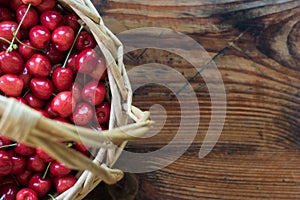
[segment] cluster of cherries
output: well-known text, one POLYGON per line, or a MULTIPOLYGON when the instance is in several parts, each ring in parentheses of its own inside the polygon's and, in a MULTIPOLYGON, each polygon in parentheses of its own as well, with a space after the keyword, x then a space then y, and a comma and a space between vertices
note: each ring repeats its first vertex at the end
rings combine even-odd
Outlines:
MULTIPOLYGON (((0 0, 0 94, 8 97, 12 97, 36 110, 46 117, 55 120, 59 123, 70 123, 95 129, 100 131, 106 128, 110 113, 110 106, 107 83, 107 73, 105 61, 92 34, 86 29, 76 14, 68 12, 60 6, 56 0, 0 0)), ((29 147, 21 143, 12 141, 0 135, 0 199, 33 200, 62 193, 71 187, 76 183, 76 172, 63 164, 56 161, 45 153, 42 149, 29 147)), ((74 148, 88 157, 89 153, 83 144, 70 141, 64 141, 69 148, 74 148)))

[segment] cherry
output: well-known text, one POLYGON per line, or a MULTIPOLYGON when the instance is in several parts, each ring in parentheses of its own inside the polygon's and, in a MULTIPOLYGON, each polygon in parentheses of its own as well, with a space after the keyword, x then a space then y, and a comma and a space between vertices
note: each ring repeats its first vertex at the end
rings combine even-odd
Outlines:
POLYGON ((72 93, 75 100, 75 102, 79 102, 81 99, 81 95, 82 87, 78 82, 74 82, 72 86, 72 93))
POLYGON ((10 174, 12 170, 13 166, 13 162, 11 158, 7 152, 2 150, 0 150, 0 177, 3 176, 10 174))
POLYGON ((21 1, 25 4, 32 4, 33 6, 37 6, 43 1, 41 0, 23 0, 21 1))
POLYGON ((6 51, 9 47, 10 46, 9 43, 5 42, 0 39, 0 53, 2 51, 6 51))
POLYGON ((7 200, 15 200, 15 199, 18 189, 16 185, 17 184, 4 184, 6 185, 1 185, 0 190, 0 199, 7 200))
POLYGON ((19 45, 18 50, 18 51, 22 57, 26 60, 27 60, 32 57, 35 53, 39 53, 38 52, 36 49, 31 48, 31 46, 33 46, 29 40, 23 40, 21 44, 19 45))
POLYGON ((0 184, 0 187, 7 184, 15 184, 15 180, 14 179, 11 175, 6 175, 8 176, 0 177, 0 182, 1 180, 0 184))
POLYGON ((54 30, 52 34, 52 38, 51 38, 53 43, 58 50, 62 51, 66 51, 70 49, 75 38, 73 29, 68 26, 60 26, 54 30))
POLYGON ((60 51, 51 43, 50 43, 47 48, 46 51, 45 55, 49 58, 50 61, 53 65, 61 63, 64 61, 66 54, 65 52, 60 51))
POLYGON ((41 174, 34 174, 29 181, 28 187, 35 191, 37 193, 38 197, 42 197, 46 195, 49 191, 51 189, 52 183, 51 179, 48 177, 43 178, 41 174))
POLYGON ((44 106, 45 102, 45 101, 38 98, 31 93, 27 93, 29 94, 26 94, 24 98, 28 103, 29 106, 33 108, 42 108, 44 106))
POLYGON ((102 103, 96 106, 95 109, 96 117, 95 119, 97 120, 95 121, 99 123, 99 124, 103 124, 108 122, 110 117, 110 104, 107 102, 102 102, 102 103))
POLYGON ((21 27, 21 28, 26 29, 27 29, 36 25, 39 23, 39 16, 36 10, 32 7, 28 8, 28 5, 23 5, 19 6, 16 12, 16 17, 19 24, 22 20, 21 27))
POLYGON ((65 17, 66 21, 66 25, 70 27, 75 31, 73 32, 78 32, 78 31, 80 28, 80 24, 78 22, 79 18, 76 14, 70 13, 72 14, 67 14, 65 17))
POLYGON ((11 156, 11 158, 13 163, 13 167, 11 173, 14 174, 19 174, 24 172, 25 170, 26 165, 26 161, 25 158, 18 155, 15 155, 11 156))
POLYGON ((63 25, 65 23, 65 19, 64 18, 61 14, 56 11, 52 10, 46 10, 41 14, 40 19, 41 24, 43 25, 51 31, 55 30, 57 27, 63 25))
POLYGON ((87 74, 93 71, 97 63, 99 57, 97 55, 96 51, 92 49, 85 49, 78 55, 75 61, 75 65, 77 70, 78 71, 82 73, 87 74))
POLYGON ((45 109, 45 110, 51 118, 55 118, 59 116, 60 115, 56 112, 52 110, 51 105, 51 101, 49 101, 46 105, 44 109, 45 109))
POLYGON ((12 141, 6 137, 2 135, 0 135, 0 138, 2 145, 0 146, 4 145, 8 145, 12 143, 12 141))
POLYGON ((72 87, 73 77, 73 73, 71 69, 69 68, 56 67, 53 72, 52 75, 52 81, 56 88, 60 91, 67 90, 71 88, 72 87))
POLYGON ((55 176, 63 176, 69 174, 71 171, 71 169, 63 164, 56 161, 52 163, 51 162, 50 169, 50 173, 55 176))
POLYGON ((30 179, 31 179, 33 172, 28 170, 25 170, 25 171, 19 174, 16 174, 15 176, 19 184, 24 185, 28 185, 30 179))
POLYGON ((30 73, 29 75, 28 69, 25 67, 24 67, 23 71, 20 75, 19 73, 19 77, 23 80, 24 83, 23 90, 28 90, 30 86, 30 81, 32 77, 30 73))
POLYGON ((34 148, 29 146, 22 143, 17 143, 16 147, 14 149, 15 152, 19 154, 24 156, 28 156, 33 154, 35 153, 35 149, 34 148))
POLYGON ((27 68, 29 73, 34 76, 39 77, 45 77, 49 75, 52 69, 51 63, 50 63, 49 59, 45 56, 41 54, 34 54, 26 63, 26 68, 27 68))
POLYGON ((57 1, 55 0, 42 0, 42 2, 38 5, 36 7, 38 10, 42 12, 48 10, 55 8, 55 7, 57 3, 57 1))
POLYGON ((93 70, 93 71, 89 73, 90 76, 97 80, 104 80, 107 75, 107 71, 105 59, 102 57, 100 57, 97 62, 97 64, 93 70))
POLYGON ((12 21, 13 19, 13 14, 8 8, 1 5, 0 6, 0 21, 12 21))
POLYGON ((0 90, 6 95, 12 97, 17 97, 21 95, 23 89, 24 83, 22 79, 18 76, 13 74, 6 74, 0 77, 0 90))
POLYGON ((88 104, 83 102, 79 103, 78 103, 72 117, 73 117, 73 120, 76 125, 85 125, 89 123, 93 119, 94 115, 92 107, 88 104))
POLYGON ((40 172, 44 171, 46 167, 46 164, 38 155, 34 154, 36 155, 32 155, 27 158, 27 169, 31 171, 40 172))
POLYGON ((10 3, 9 4, 11 9, 15 11, 23 4, 22 0, 10 0, 10 3))
POLYGON ((51 107, 53 111, 57 112, 60 116, 64 118, 70 116, 72 113, 75 107, 75 103, 74 99, 72 95, 72 92, 68 91, 64 91, 62 92, 61 92, 54 97, 51 103, 51 107))
POLYGON ((32 45, 33 46, 37 48, 44 49, 49 45, 51 38, 51 34, 48 29, 45 26, 39 25, 32 27, 29 32, 29 38, 32 45))
MULTIPOLYGON (((13 30, 16 30, 18 26, 18 24, 16 22, 12 21, 3 21, 1 22, 0 23, 0 37, 6 39, 6 40, 11 41, 12 40, 14 36, 13 34, 13 30)), ((16 35, 19 40, 21 35, 21 34, 19 31, 16 35)))
POLYGON ((52 162, 55 160, 50 156, 42 149, 38 147, 37 149, 36 147, 36 155, 39 157, 41 157, 39 158, 45 162, 52 162))
POLYGON ((36 192, 33 190, 29 188, 22 188, 24 189, 19 190, 16 196, 16 200, 38 200, 38 196, 36 192))
POLYGON ((101 103, 105 98, 106 94, 106 88, 104 84, 96 81, 91 81, 84 86, 82 90, 82 99, 87 102, 91 104, 92 105, 97 105, 101 103))
POLYGON ((77 143, 79 142, 75 143, 74 148, 75 149, 79 152, 88 157, 90 155, 89 151, 83 143, 77 143))
POLYGON ((46 100, 50 98, 52 94, 53 90, 53 85, 51 81, 47 78, 43 77, 39 78, 40 77, 34 77, 36 78, 32 78, 30 82, 30 87, 33 94, 34 95, 38 98, 44 100, 46 100))
POLYGON ((22 103, 26 105, 28 105, 27 101, 23 98, 22 97, 18 97, 16 98, 17 102, 22 103))
POLYGON ((24 67, 24 63, 23 59, 20 54, 16 51, 9 52, 3 51, 1 52, 0 53, 0 69, 3 73, 10 74, 18 74, 22 72, 24 67))
POLYGON ((55 186, 58 193, 60 194, 66 191, 73 186, 74 186, 77 180, 77 179, 74 175, 68 174, 69 175, 58 177, 56 177, 54 181, 55 182, 55 186))
POLYGON ((72 70, 74 74, 77 74, 78 71, 75 64, 75 61, 78 55, 77 53, 73 52, 69 57, 67 61, 67 65, 66 66, 72 70))
POLYGON ((75 48, 81 51, 89 48, 92 49, 94 49, 95 48, 97 43, 92 34, 86 31, 82 31, 79 35, 75 43, 75 48))

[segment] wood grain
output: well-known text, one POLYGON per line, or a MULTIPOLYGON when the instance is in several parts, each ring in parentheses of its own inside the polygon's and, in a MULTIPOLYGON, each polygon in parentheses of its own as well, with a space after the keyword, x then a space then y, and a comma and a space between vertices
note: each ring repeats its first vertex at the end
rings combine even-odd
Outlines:
MULTIPOLYGON (((211 116, 211 99, 206 85, 201 75, 190 83, 194 89, 200 109, 200 122, 197 135, 187 152, 171 165, 161 170, 137 175, 139 182, 139 191, 134 199, 139 200, 174 199, 300 199, 300 170, 298 162, 300 154, 300 124, 300 69, 300 2, 296 0, 269 1, 265 0, 256 1, 220 0, 190 1, 170 0, 166 1, 124 0, 95 1, 94 2, 102 13, 105 23, 115 33, 135 28, 151 26, 170 28, 187 34, 204 47, 212 58, 227 45, 229 49, 215 61, 224 81, 227 98, 227 112, 225 124, 218 143, 207 157, 199 159, 198 153, 208 128, 211 116), (228 44, 243 32, 243 36, 232 45, 228 44)), ((164 107, 167 117, 165 124, 158 134, 150 138, 137 140, 128 144, 127 151, 148 152, 154 151, 168 144, 177 133, 181 115, 179 103, 174 94, 167 88, 154 84, 137 89, 134 95, 134 104, 147 110, 156 103, 164 107)), ((166 51, 151 49, 141 49, 128 54, 125 59, 128 70, 133 69, 139 65, 150 63, 160 63, 171 67, 189 80, 197 71, 191 64, 181 57, 166 51)), ((134 77, 134 82, 141 84, 144 80, 147 69, 134 77)), ((151 116, 158 121, 164 120, 163 113, 154 111, 151 116)), ((173 145, 174 151, 181 145, 189 143, 184 138, 173 145)), ((162 157, 148 162, 150 166, 160 164, 162 157)), ((192 108, 188 110, 188 116, 195 117, 195 112, 192 108)), ((186 128, 186 135, 193 127, 192 120, 186 128)), ((118 191, 110 187, 109 191, 118 191)), ((191 47, 190 54, 195 53, 191 47)), ((187 101, 195 101, 192 97, 187 101)), ((124 197, 119 199, 133 199, 124 197)))

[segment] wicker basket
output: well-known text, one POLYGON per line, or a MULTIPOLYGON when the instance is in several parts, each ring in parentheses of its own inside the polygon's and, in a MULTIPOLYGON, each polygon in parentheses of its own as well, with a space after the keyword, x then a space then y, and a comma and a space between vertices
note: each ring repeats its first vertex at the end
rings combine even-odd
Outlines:
POLYGON ((17 103, 15 99, 0 96, 0 113, 1 117, 0 126, 1 133, 7 137, 20 142, 36 147, 41 147, 51 156, 57 160, 64 163, 73 169, 79 170, 77 183, 71 188, 65 192, 55 197, 55 199, 59 200, 82 199, 102 181, 108 184, 113 184, 120 180, 123 176, 123 171, 111 168, 117 160, 125 146, 127 141, 133 138, 145 134, 152 122, 149 119, 149 112, 143 112, 136 107, 132 106, 132 93, 130 83, 123 62, 123 47, 121 43, 104 24, 99 14, 90 0, 57 0, 62 6, 75 12, 87 26, 94 36, 108 64, 108 75, 111 92, 111 112, 109 126, 109 130, 99 132, 89 129, 68 124, 59 124, 53 120, 42 117, 40 113, 24 105, 17 103), (64 140, 80 141, 96 150, 94 161, 75 151, 67 147, 60 142, 64 140))

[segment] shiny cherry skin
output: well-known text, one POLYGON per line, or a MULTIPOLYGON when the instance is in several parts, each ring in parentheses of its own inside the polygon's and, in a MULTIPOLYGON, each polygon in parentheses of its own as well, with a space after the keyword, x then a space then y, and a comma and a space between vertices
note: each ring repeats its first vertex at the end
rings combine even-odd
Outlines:
POLYGON ((5 145, 11 144, 12 142, 10 139, 2 135, 0 135, 0 140, 2 145, 0 145, 0 146, 5 145))
POLYGON ((11 157, 6 151, 0 150, 0 177, 10 174, 12 170, 13 166, 13 162, 11 157))
POLYGON ((38 196, 37 193, 33 190, 29 188, 24 188, 20 190, 19 190, 17 194, 16 195, 16 200, 38 200, 38 196))
POLYGON ((80 24, 78 22, 79 18, 76 14, 70 13, 72 14, 68 14, 64 16, 64 17, 66 21, 66 25, 70 27, 75 31, 73 32, 78 32, 79 28, 80 28, 80 24))
POLYGON ((54 181, 55 185, 55 187, 58 193, 60 194, 66 191, 73 186, 74 186, 77 180, 77 179, 74 175, 68 174, 69 175, 58 177, 56 177, 54 181))
POLYGON ((50 79, 44 77, 38 78, 40 77, 34 77, 36 78, 32 78, 30 82, 30 87, 33 94, 38 98, 44 100, 46 100, 50 98, 52 94, 53 90, 53 85, 50 79))
POLYGON ((82 95, 82 99, 87 102, 91 104, 92 105, 97 105, 101 103, 105 99, 106 93, 106 88, 104 84, 100 82, 94 81, 92 81, 88 83, 83 87, 81 95, 82 95))
POLYGON ((36 154, 29 156, 27 159, 27 169, 31 171, 39 172, 43 172, 45 170, 46 166, 46 163, 37 155, 36 154))
POLYGON ((72 114, 75 107, 75 103, 74 99, 72 95, 72 92, 68 91, 64 91, 59 93, 52 99, 51 103, 51 107, 53 111, 57 112, 60 116, 64 118, 68 117, 72 114))
POLYGON ((108 122, 110 117, 110 104, 107 102, 102 102, 102 103, 96 106, 95 109, 95 111, 96 115, 95 113, 96 119, 95 117, 96 122, 100 124, 104 124, 108 122))
POLYGON ((31 6, 26 16, 25 15, 28 5, 22 5, 17 9, 16 13, 16 17, 19 24, 20 23, 22 19, 23 21, 20 28, 27 29, 36 25, 39 23, 39 16, 35 8, 31 6))
POLYGON ((64 18, 61 14, 56 11, 52 10, 46 10, 41 14, 40 19, 41 24, 43 25, 51 31, 55 30, 57 27, 63 25, 65 23, 65 19, 64 18))
POLYGON ((15 155, 11 156, 11 158, 13 163, 13 167, 11 173, 12 174, 16 175, 17 174, 23 173, 25 171, 26 165, 26 161, 24 157, 19 155, 15 155))
POLYGON ((26 94, 24 98, 27 102, 30 107, 35 108, 43 108, 44 104, 45 106, 45 101, 41 99, 38 98, 30 92, 27 94, 26 94))
POLYGON ((97 63, 99 57, 94 49, 86 49, 79 53, 75 61, 75 65, 77 70, 78 71, 82 73, 87 74, 93 71, 97 63))
POLYGON ((23 89, 24 83, 22 79, 18 76, 13 74, 6 74, 0 77, 0 90, 6 95, 12 97, 17 97, 21 95, 23 89))
POLYGON ((107 71, 105 59, 102 57, 100 57, 97 62, 97 64, 93 70, 93 71, 88 74, 96 80, 100 81, 105 79, 106 76, 107 78, 107 71))
POLYGON ((19 174, 16 174, 15 176, 19 184, 26 186, 28 185, 29 181, 31 178, 33 174, 33 172, 29 170, 25 170, 25 171, 19 174))
POLYGON ((54 85, 59 91, 68 90, 72 87, 73 79, 73 71, 69 68, 56 67, 53 71, 52 76, 52 81, 54 85))
POLYGON ((59 117, 59 114, 58 113, 53 111, 51 107, 51 101, 53 100, 48 100, 48 101, 44 109, 52 119, 53 118, 59 117))
POLYGON ((50 190, 52 185, 52 181, 50 177, 46 177, 44 180, 42 174, 34 174, 29 181, 28 187, 33 190, 37 193, 38 197, 42 197, 46 195, 50 190))
POLYGON ((52 35, 51 39, 56 48, 61 51, 65 51, 69 50, 72 45, 73 42, 75 37, 73 29, 68 26, 59 26, 59 27, 55 29, 52 33, 52 35))
POLYGON ((51 39, 51 34, 47 28, 45 26, 41 25, 37 25, 37 26, 32 27, 29 32, 29 39, 33 47, 34 47, 38 48, 43 49, 47 48, 50 43, 51 39))
POLYGON ((71 54, 67 61, 67 68, 69 68, 74 72, 72 73, 77 74, 78 71, 75 64, 75 61, 78 55, 79 54, 74 52, 72 53, 71 54))
POLYGON ((92 49, 94 49, 95 48, 97 43, 96 44, 96 40, 95 40, 93 35, 89 32, 85 31, 82 31, 79 35, 75 43, 75 48, 80 51, 82 51, 89 48, 92 49))
POLYGON ((27 60, 26 64, 26 68, 27 68, 29 73, 34 76, 37 77, 45 77, 49 75, 52 69, 52 68, 51 64, 49 60, 45 55, 39 54, 35 54, 28 60, 27 60))
POLYGON ((21 1, 25 4, 32 4, 34 6, 39 6, 37 5, 41 4, 42 0, 23 0, 21 1))
POLYGON ((31 155, 35 153, 35 149, 34 148, 29 146, 22 143, 17 143, 17 145, 14 149, 15 152, 20 155, 27 156, 31 155))
POLYGON ((71 171, 71 169, 62 163, 55 161, 51 163, 49 170, 52 175, 57 176, 63 176, 69 174, 71 171))
POLYGON ((5 21, 12 21, 14 19, 13 14, 8 8, 2 5, 0 5, 0 22, 5 21))
MULTIPOLYGON (((0 23, 0 37, 4 38, 10 41, 14 38, 13 34, 12 30, 16 30, 18 26, 18 25, 16 22, 12 21, 3 21, 1 22, 0 23)), ((17 34, 17 38, 20 39, 21 35, 21 34, 19 31, 17 34)))
POLYGON ((18 189, 16 184, 5 184, 0 186, 0 199, 11 200, 15 200, 15 199, 18 189))
POLYGON ((3 51, 1 52, 0 53, 0 69, 3 73, 8 74, 18 74, 22 72, 24 67, 24 62, 22 57, 17 51, 5 52, 7 51, 3 51))
POLYGON ((59 51, 55 46, 54 44, 50 43, 47 48, 45 54, 53 65, 60 64, 64 62, 66 56, 66 52, 59 51))
POLYGON ((72 116, 73 120, 76 125, 85 125, 92 121, 93 117, 94 117, 94 113, 92 108, 90 104, 83 102, 79 102, 81 103, 78 103, 74 112, 72 116))
POLYGON ((36 155, 45 162, 52 162, 55 160, 50 156, 42 149, 38 147, 37 149, 36 147, 36 155))
POLYGON ((36 7, 40 12, 47 11, 45 10, 50 10, 54 8, 55 8, 55 7, 57 3, 57 1, 55 0, 42 0, 42 2, 38 5, 36 7))
POLYGON ((18 51, 21 56, 26 60, 27 60, 33 56, 34 54, 38 53, 38 51, 32 48, 28 47, 29 46, 33 46, 30 42, 29 40, 23 40, 22 43, 24 44, 19 44, 18 51))
POLYGON ((32 75, 30 74, 29 73, 27 68, 25 66, 22 72, 22 73, 19 74, 19 76, 23 81, 24 82, 23 91, 27 91, 29 89, 30 85, 30 80, 32 79, 32 75))

